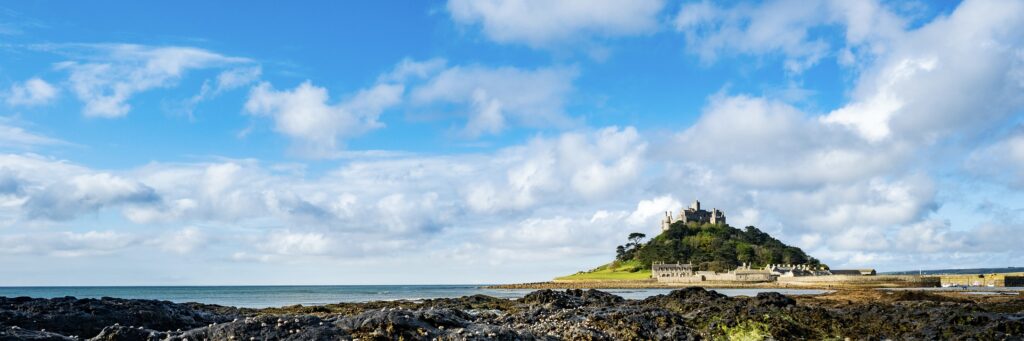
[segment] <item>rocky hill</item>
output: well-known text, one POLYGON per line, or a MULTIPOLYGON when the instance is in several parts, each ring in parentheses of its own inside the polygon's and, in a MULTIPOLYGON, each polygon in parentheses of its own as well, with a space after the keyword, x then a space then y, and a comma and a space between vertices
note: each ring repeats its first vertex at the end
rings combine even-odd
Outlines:
POLYGON ((650 277, 650 267, 654 262, 694 264, 695 269, 723 272, 731 270, 745 263, 755 267, 762 267, 768 264, 798 264, 821 265, 820 261, 808 255, 800 248, 787 245, 753 226, 738 229, 726 224, 694 223, 685 223, 680 221, 671 224, 667 230, 645 242, 646 235, 639 233, 633 233, 628 236, 628 242, 617 247, 615 261, 590 270, 555 279, 572 281, 591 280, 633 280, 650 277))
POLYGON ((723 224, 703 224, 676 222, 666 231, 644 243, 635 243, 631 248, 623 247, 616 257, 620 261, 635 261, 648 269, 653 262, 680 263, 690 263, 700 270, 726 271, 731 270, 744 263, 757 267, 769 264, 800 264, 821 265, 820 261, 808 255, 799 248, 785 244, 753 226, 748 226, 743 229, 739 229, 723 224))

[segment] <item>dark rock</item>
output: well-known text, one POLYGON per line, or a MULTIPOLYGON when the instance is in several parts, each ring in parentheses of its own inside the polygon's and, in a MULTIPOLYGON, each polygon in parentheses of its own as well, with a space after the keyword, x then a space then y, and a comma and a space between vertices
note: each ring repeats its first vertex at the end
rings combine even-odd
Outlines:
POLYGON ((338 327, 319 318, 311 316, 263 315, 225 323, 210 325, 205 327, 189 330, 169 338, 168 340, 305 340, 337 340, 350 339, 349 335, 338 327))
POLYGON ((783 307, 795 305, 796 301, 786 296, 779 293, 773 292, 765 292, 757 294, 753 301, 756 305, 761 306, 783 307))
POLYGON ((168 335, 167 333, 143 328, 132 328, 130 327, 117 325, 105 327, 98 335, 88 340, 91 341, 138 341, 161 340, 165 339, 168 335))
POLYGON ((23 329, 19 327, 11 326, 7 327, 0 327, 0 341, 28 340, 39 341, 69 341, 74 339, 57 333, 43 331, 23 329))
POLYGON ((881 294, 866 291, 847 297, 872 297, 858 300, 803 298, 798 300, 776 293, 764 293, 752 298, 728 297, 702 288, 687 288, 641 300, 629 300, 597 290, 536 291, 516 301, 477 295, 459 298, 412 301, 349 303, 312 307, 269 308, 260 310, 142 300, 60 298, 56 299, 0 298, 0 340, 65 340, 90 338, 96 341, 175 340, 386 340, 390 339, 495 340, 691 340, 742 338, 793 339, 925 339, 1020 340, 1024 334, 1024 302, 1019 299, 981 304, 974 298, 946 298, 930 294, 881 294))
MULTIPOLYGON (((139 326, 156 330, 190 329, 216 322, 229 321, 239 315, 212 311, 224 307, 198 304, 178 304, 166 301, 121 299, 104 297, 100 299, 77 299, 73 297, 46 299, 6 298, 0 296, 0 326, 17 326, 25 329, 50 331, 65 335, 76 335, 86 339, 99 334, 105 327, 117 324, 123 326, 139 326)), ((225 311, 238 311, 234 307, 225 311)))

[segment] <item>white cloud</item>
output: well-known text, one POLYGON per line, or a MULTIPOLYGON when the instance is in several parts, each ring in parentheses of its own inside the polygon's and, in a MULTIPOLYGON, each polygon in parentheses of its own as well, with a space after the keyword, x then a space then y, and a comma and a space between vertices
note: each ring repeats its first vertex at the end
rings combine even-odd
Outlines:
POLYGON ((644 169, 644 156, 647 146, 633 127, 621 128, 609 127, 590 134, 566 133, 555 139, 535 139, 525 146, 508 149, 500 153, 493 164, 496 168, 494 173, 503 177, 487 177, 473 183, 467 190, 466 199, 470 209, 480 212, 493 212, 525 209, 550 200, 576 200, 593 201, 605 198, 620 190, 625 190, 640 177, 644 169))
POLYGON ((65 145, 67 142, 57 139, 41 135, 28 131, 22 127, 18 126, 17 122, 0 116, 0 147, 17 148, 30 148, 40 146, 65 145))
POLYGON ((1008 116, 1019 112, 1024 106, 1024 83, 1019 75, 1024 74, 1024 19, 1024 4, 1016 2, 966 1, 947 17, 940 17, 893 40, 893 45, 862 73, 853 92, 851 102, 827 115, 823 121, 853 127, 866 139, 876 141, 891 138, 905 139, 919 143, 930 143, 954 133, 969 140, 1007 121, 1008 116))
POLYGON ((220 67, 251 63, 248 59, 225 56, 205 50, 191 47, 155 47, 125 44, 117 45, 79 45, 57 46, 57 49, 86 51, 86 61, 69 61, 58 64, 57 69, 69 71, 68 83, 72 92, 85 103, 83 114, 89 117, 103 117, 108 118, 125 116, 132 108, 128 102, 132 96, 138 93, 157 88, 172 87, 190 70, 220 67))
POLYGON ((59 90, 54 86, 44 80, 37 78, 32 78, 20 83, 13 84, 9 89, 8 93, 4 95, 4 99, 9 106, 35 106, 49 103, 57 97, 59 90))
POLYGON ((197 227, 190 226, 174 231, 165 233, 152 241, 161 249, 168 252, 179 254, 189 254, 196 251, 209 242, 209 236, 197 227))
POLYGON ((674 143, 666 152, 718 169, 734 183, 761 188, 821 187, 825 185, 859 180, 888 173, 901 168, 901 161, 909 151, 906 146, 895 143, 883 146, 877 146, 863 141, 855 134, 845 129, 832 127, 788 104, 761 98, 742 95, 730 96, 719 94, 713 96, 697 122, 676 137, 674 143))
POLYGON ((268 235, 266 239, 258 244, 257 248, 263 251, 278 255, 314 255, 326 253, 332 242, 330 239, 319 233, 306 233, 287 231, 277 231, 268 235))
POLYGON ((414 60, 409 58, 405 58, 394 67, 392 71, 383 75, 379 78, 378 82, 405 82, 411 79, 423 79, 435 74, 446 67, 447 61, 443 59, 437 58, 421 61, 414 60))
POLYGON ((70 232, 5 235, 0 235, 0 254, 7 254, 12 255, 23 254, 42 255, 60 257, 77 257, 101 255, 113 253, 124 249, 134 244, 136 240, 133 236, 112 231, 89 231, 84 233, 70 232))
POLYGON ((485 35, 495 41, 505 43, 521 43, 534 47, 552 47, 558 43, 575 41, 592 37, 617 37, 648 33, 657 29, 658 23, 657 16, 664 4, 661 0, 618 1, 604 0, 582 0, 560 1, 526 0, 486 0, 482 1, 460 0, 449 0, 446 7, 456 23, 467 25, 480 25, 485 35))
POLYGON ((261 67, 257 66, 249 66, 247 67, 239 67, 223 71, 213 81, 209 80, 204 81, 198 93, 185 101, 181 105, 181 109, 189 118, 193 118, 193 113, 197 105, 202 102, 207 101, 220 95, 225 92, 245 86, 257 81, 262 73, 261 67))
POLYGON ((220 93, 226 91, 235 89, 252 83, 258 80, 262 73, 261 67, 257 66, 252 66, 250 67, 243 67, 231 69, 221 72, 217 77, 216 87, 213 93, 220 93))
POLYGON ((53 220, 66 220, 74 218, 81 214, 95 212, 106 207, 124 204, 151 204, 161 200, 153 189, 134 181, 118 177, 105 173, 88 174, 76 175, 68 179, 49 184, 31 195, 23 207, 25 214, 32 218, 41 218, 53 220))
POLYGON ((566 98, 573 89, 572 82, 578 72, 571 68, 543 68, 531 70, 508 67, 490 68, 478 66, 454 66, 440 72, 421 85, 412 89, 410 97, 413 104, 422 106, 426 105, 450 103, 462 105, 465 111, 463 115, 467 116, 467 123, 461 132, 466 136, 473 138, 486 134, 495 134, 501 132, 510 124, 532 127, 567 127, 573 123, 564 110, 566 98))
POLYGON ((271 117, 275 123, 275 130, 302 143, 303 153, 312 156, 329 156, 339 148, 339 140, 343 140, 383 126, 377 119, 384 110, 398 103, 404 90, 403 85, 387 84, 377 84, 371 88, 360 91, 344 102, 332 105, 328 103, 329 99, 327 89, 315 86, 307 81, 291 90, 277 91, 267 82, 261 83, 252 89, 245 105, 246 111, 252 114, 271 117))
POLYGON ((1019 187, 1024 185, 1024 132, 1018 131, 1008 137, 973 151, 964 162, 964 167, 969 171, 985 178, 1019 187))
POLYGON ((706 62, 713 62, 722 55, 739 54, 753 55, 776 54, 783 56, 785 67, 788 71, 800 73, 834 52, 840 46, 832 46, 824 39, 811 32, 816 29, 825 29, 833 25, 841 25, 845 32, 846 46, 841 47, 851 64, 857 51, 864 50, 869 54, 877 52, 887 46, 887 39, 900 31, 905 24, 902 19, 875 1, 812 1, 772 0, 757 4, 741 3, 728 8, 706 1, 685 4, 681 7, 674 20, 676 30, 683 33, 689 49, 706 62))

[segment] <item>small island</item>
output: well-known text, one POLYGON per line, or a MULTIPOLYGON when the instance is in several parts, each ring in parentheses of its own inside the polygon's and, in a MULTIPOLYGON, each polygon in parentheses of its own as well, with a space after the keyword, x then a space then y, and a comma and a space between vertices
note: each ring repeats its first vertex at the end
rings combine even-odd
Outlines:
POLYGON ((590 270, 556 278, 551 282, 499 285, 493 288, 652 288, 697 286, 713 288, 865 288, 936 287, 941 284, 941 277, 910 274, 880 275, 873 269, 833 269, 796 247, 788 245, 753 226, 738 229, 727 224, 725 213, 717 208, 703 209, 698 199, 683 209, 676 215, 667 210, 660 223, 661 233, 645 242, 646 235, 638 232, 628 234, 626 243, 615 248, 615 260, 590 270))

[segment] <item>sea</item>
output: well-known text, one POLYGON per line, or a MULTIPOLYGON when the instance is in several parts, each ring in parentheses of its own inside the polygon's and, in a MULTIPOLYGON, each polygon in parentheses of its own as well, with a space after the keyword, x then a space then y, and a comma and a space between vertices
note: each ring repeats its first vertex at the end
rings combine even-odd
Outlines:
MULTIPOLYGON (((50 298, 70 296, 78 298, 91 298, 112 297, 132 299, 148 299, 163 300, 181 303, 190 302, 252 308, 280 307, 294 305, 319 305, 335 303, 404 300, 418 300, 438 298, 454 298, 479 294, 508 299, 521 298, 534 289, 489 289, 476 285, 323 285, 313 286, 303 285, 299 286, 100 286, 60 287, 0 287, 0 296, 12 297, 25 296, 40 298, 50 298)), ((710 289, 729 296, 755 296, 761 292, 777 292, 788 295, 823 294, 831 291, 808 289, 745 289, 710 289)), ((671 289, 601 289, 607 292, 629 299, 642 299, 652 296, 670 293, 671 289)))

